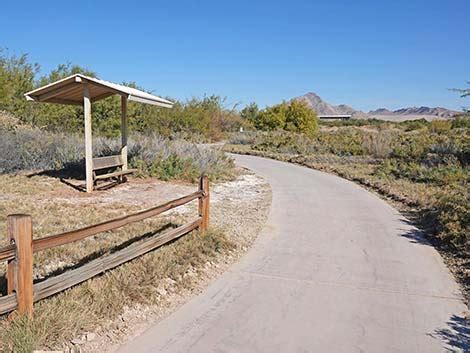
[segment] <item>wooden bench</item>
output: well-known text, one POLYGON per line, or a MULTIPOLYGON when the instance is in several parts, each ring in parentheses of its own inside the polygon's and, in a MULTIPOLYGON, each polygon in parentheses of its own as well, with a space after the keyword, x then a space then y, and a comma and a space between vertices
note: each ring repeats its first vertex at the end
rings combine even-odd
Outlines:
POLYGON ((93 184, 96 185, 97 181, 107 179, 116 178, 118 182, 124 182, 125 180, 123 177, 128 174, 134 173, 138 169, 131 169, 123 170, 123 163, 121 155, 115 155, 113 156, 109 156, 93 158, 93 184), (97 172, 102 170, 107 170, 107 172, 103 174, 97 174, 97 172), (113 169, 116 169, 116 171, 108 172, 113 169))

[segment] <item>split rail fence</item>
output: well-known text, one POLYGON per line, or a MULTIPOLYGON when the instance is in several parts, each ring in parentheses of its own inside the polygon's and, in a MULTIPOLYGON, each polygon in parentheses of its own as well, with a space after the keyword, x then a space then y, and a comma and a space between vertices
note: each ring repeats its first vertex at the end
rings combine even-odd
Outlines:
POLYGON ((201 176, 198 191, 155 207, 119 218, 78 229, 33 240, 32 219, 30 215, 20 214, 7 216, 7 234, 10 244, 0 249, 0 261, 7 261, 7 295, 0 297, 0 314, 4 314, 16 309, 21 314, 33 315, 33 303, 85 281, 97 275, 142 255, 196 229, 206 230, 209 222, 209 184, 207 176, 201 176), (199 215, 197 219, 153 237, 142 242, 134 244, 111 254, 91 261, 84 265, 37 283, 33 285, 33 254, 40 251, 75 242, 102 232, 107 232, 160 214, 188 203, 198 198, 198 207, 199 215))

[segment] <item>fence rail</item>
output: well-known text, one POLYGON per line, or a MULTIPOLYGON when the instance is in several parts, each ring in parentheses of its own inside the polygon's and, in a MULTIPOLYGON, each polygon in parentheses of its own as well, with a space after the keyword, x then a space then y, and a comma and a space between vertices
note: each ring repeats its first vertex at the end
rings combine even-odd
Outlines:
POLYGON ((103 272, 118 266, 161 246, 196 229, 206 230, 209 222, 209 183, 207 176, 201 176, 198 191, 152 208, 119 218, 75 230, 32 240, 32 220, 30 215, 9 215, 7 219, 8 225, 8 237, 10 245, 0 248, 0 261, 8 261, 7 276, 7 295, 0 297, 0 314, 4 314, 13 310, 17 309, 20 314, 32 315, 34 302, 50 296, 87 280, 103 272), (75 242, 96 234, 113 230, 160 214, 188 203, 196 199, 200 200, 198 206, 199 215, 197 219, 144 241, 130 246, 111 254, 91 261, 84 265, 33 285, 33 253, 47 249, 75 242))

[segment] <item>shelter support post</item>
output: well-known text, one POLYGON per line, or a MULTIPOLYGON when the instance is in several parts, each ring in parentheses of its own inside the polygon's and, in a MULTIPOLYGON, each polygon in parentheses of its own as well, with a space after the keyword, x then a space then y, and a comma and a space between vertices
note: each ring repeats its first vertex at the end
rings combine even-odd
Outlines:
POLYGON ((127 109, 127 105, 128 101, 126 96, 122 95, 121 98, 121 149, 122 169, 123 171, 128 170, 128 162, 127 158, 128 156, 128 128, 127 109))
POLYGON ((91 109, 91 102, 90 93, 89 89, 88 84, 84 83, 84 103, 84 119, 85 141, 86 167, 86 192, 93 192, 93 167, 92 136, 92 132, 91 109))

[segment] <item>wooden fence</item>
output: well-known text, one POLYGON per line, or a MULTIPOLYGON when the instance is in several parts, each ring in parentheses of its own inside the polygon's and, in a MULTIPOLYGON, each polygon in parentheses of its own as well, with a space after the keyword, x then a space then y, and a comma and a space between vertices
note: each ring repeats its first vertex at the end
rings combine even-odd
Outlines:
POLYGON ((32 219, 30 215, 18 214, 7 216, 7 234, 10 244, 0 249, 0 261, 7 261, 7 295, 0 297, 0 314, 4 314, 17 309, 20 314, 33 315, 33 303, 85 281, 99 274, 144 254, 195 229, 206 230, 209 222, 209 184, 207 176, 201 176, 198 191, 155 207, 122 217, 79 229, 37 239, 33 239, 32 219), (71 243, 99 233, 110 231, 157 215, 195 200, 199 199, 199 217, 195 220, 139 243, 134 244, 112 254, 93 260, 82 266, 37 283, 33 285, 33 254, 39 251, 71 243))

